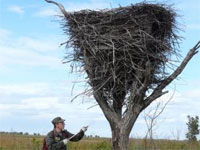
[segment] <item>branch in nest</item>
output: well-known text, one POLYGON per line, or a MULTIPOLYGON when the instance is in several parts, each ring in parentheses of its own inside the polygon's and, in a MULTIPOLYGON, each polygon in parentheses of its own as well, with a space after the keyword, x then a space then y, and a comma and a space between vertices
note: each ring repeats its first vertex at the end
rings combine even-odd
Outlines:
POLYGON ((168 85, 183 71, 185 67, 194 55, 198 53, 198 49, 200 48, 200 40, 188 53, 186 57, 184 59, 180 65, 171 75, 161 82, 161 83, 154 91, 149 97, 147 97, 144 103, 144 108, 142 109, 144 109, 149 105, 156 99, 161 96, 167 93, 168 92, 162 92, 163 89, 168 85))

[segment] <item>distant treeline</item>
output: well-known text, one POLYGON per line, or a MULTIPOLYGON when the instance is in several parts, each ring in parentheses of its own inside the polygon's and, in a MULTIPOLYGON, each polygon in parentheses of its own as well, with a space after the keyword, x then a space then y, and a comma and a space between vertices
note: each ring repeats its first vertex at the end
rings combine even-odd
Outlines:
MULTIPOLYGON (((10 132, 0 131, 0 134, 8 134, 21 135, 29 135, 40 136, 44 136, 45 135, 41 135, 40 133, 35 133, 31 134, 27 132, 20 132, 12 131, 10 132)), ((100 136, 96 135, 85 135, 85 137, 90 138, 100 138, 100 136)))
POLYGON ((15 134, 20 135, 33 135, 40 136, 40 133, 35 133, 31 134, 27 132, 20 132, 12 131, 10 132, 0 131, 0 134, 13 134, 17 135, 15 134))

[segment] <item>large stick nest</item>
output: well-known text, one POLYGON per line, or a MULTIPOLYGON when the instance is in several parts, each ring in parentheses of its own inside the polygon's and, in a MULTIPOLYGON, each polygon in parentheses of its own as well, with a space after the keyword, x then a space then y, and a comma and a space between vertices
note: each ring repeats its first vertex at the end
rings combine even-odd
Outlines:
POLYGON ((176 54, 176 50, 175 46, 178 38, 176 34, 175 20, 176 14, 171 7, 160 4, 155 4, 139 3, 139 4, 107 10, 107 9, 98 11, 88 10, 67 13, 64 19, 64 30, 70 37, 68 42, 68 46, 73 47, 73 54, 66 58, 71 61, 80 66, 83 67, 86 72, 89 79, 88 82, 94 91, 100 90, 111 100, 124 99, 126 95, 130 90, 132 84, 137 84, 138 87, 143 85, 145 78, 149 77, 148 85, 148 89, 152 89, 162 81, 166 76, 165 68, 171 54, 176 54))

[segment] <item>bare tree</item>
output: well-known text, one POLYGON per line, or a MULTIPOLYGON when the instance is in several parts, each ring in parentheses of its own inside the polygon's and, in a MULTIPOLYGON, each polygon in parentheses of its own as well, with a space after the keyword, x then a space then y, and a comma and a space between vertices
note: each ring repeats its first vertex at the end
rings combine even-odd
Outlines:
POLYGON ((177 54, 173 46, 176 44, 177 36, 174 31, 175 18, 174 20, 175 13, 163 5, 144 4, 144 3, 133 6, 116 8, 118 9, 95 11, 85 10, 80 12, 70 13, 66 12, 62 4, 49 0, 44 1, 57 5, 63 14, 66 22, 62 24, 64 28, 65 33, 69 34, 70 38, 68 42, 74 49, 74 54, 70 55, 71 62, 78 62, 79 67, 83 67, 88 77, 88 83, 92 88, 92 93, 96 101, 103 112, 107 120, 109 121, 112 133, 113 150, 127 150, 128 146, 130 132, 140 113, 151 104, 154 100, 169 92, 164 90, 183 70, 193 56, 197 53, 200 46, 200 41, 191 49, 178 67, 169 75, 164 71, 167 66, 167 61, 169 64, 169 56, 172 54, 177 54))
MULTIPOLYGON (((147 127, 147 131, 144 139, 145 145, 145 149, 149 149, 149 147, 147 143, 148 143, 148 139, 150 143, 149 143, 151 147, 151 149, 157 149, 156 142, 155 144, 154 138, 155 130, 158 120, 159 116, 163 113, 166 107, 172 98, 173 98, 174 92, 166 102, 159 100, 157 102, 154 106, 150 107, 144 111, 144 119, 147 127)), ((175 90, 174 91, 175 93, 175 90)))
POLYGON ((181 131, 182 130, 177 128, 176 130, 172 130, 170 131, 172 135, 173 138, 178 141, 180 140, 181 131))

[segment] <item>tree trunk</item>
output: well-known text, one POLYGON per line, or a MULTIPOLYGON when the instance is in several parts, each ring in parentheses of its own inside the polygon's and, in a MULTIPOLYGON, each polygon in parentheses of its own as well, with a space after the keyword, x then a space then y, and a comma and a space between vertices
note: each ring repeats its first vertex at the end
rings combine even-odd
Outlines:
POLYGON ((117 126, 119 127, 111 127, 112 131, 112 142, 113 150, 127 150, 128 148, 129 138, 129 134, 123 127, 117 126))
POLYGON ((138 104, 137 106, 135 103, 135 107, 131 107, 133 108, 129 110, 128 111, 125 117, 123 118, 118 118, 118 121, 114 122, 109 122, 111 127, 112 133, 112 142, 113 150, 128 150, 129 138, 130 133, 133 126, 137 119, 137 118, 142 110, 142 106, 138 104))

